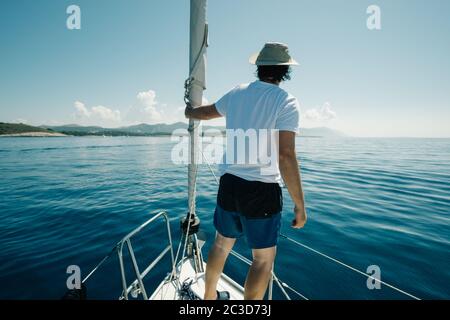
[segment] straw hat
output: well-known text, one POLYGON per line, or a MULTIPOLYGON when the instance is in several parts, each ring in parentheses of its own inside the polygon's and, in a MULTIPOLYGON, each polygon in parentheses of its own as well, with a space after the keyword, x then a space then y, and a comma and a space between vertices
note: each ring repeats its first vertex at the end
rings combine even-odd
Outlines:
POLYGON ((250 64, 261 65, 299 65, 289 54, 287 45, 280 43, 274 42, 270 42, 265 44, 262 50, 258 53, 252 55, 249 60, 250 64))

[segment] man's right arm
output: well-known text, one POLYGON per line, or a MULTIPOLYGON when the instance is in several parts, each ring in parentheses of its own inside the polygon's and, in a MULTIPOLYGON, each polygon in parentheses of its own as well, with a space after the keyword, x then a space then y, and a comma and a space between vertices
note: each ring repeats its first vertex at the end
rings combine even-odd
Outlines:
POLYGON ((190 105, 186 105, 185 112, 185 117, 200 120, 208 120, 220 117, 222 117, 222 115, 217 111, 215 103, 211 105, 207 105, 201 106, 194 108, 190 105))
POLYGON ((289 193, 295 205, 294 212, 294 219, 292 223, 292 228, 301 228, 305 225, 307 218, 301 181, 300 172, 295 150, 295 133, 290 131, 279 131, 279 163, 280 171, 289 193))

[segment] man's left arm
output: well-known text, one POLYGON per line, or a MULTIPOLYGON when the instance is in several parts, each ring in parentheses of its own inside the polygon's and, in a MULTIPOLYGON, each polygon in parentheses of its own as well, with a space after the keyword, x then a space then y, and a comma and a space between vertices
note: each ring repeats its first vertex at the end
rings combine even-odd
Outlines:
POLYGON ((208 120, 221 117, 223 116, 217 111, 215 104, 210 104, 212 105, 207 105, 194 108, 188 104, 185 109, 185 114, 186 118, 194 119, 199 120, 208 120))

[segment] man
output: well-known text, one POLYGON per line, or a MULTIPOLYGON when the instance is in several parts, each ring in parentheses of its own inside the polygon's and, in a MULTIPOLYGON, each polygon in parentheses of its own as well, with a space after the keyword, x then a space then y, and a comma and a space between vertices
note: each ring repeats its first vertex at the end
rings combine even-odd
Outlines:
MULTIPOLYGON (((299 169, 295 149, 295 137, 299 127, 299 107, 297 99, 279 87, 281 82, 290 79, 290 65, 297 65, 296 61, 290 57, 287 46, 280 43, 266 43, 260 53, 252 56, 249 62, 257 65, 258 80, 249 84, 239 85, 224 96, 214 104, 194 108, 187 106, 185 112, 186 117, 201 120, 206 120, 225 116, 228 136, 233 129, 241 132, 270 130, 277 133, 278 140, 275 145, 278 152, 271 170, 258 154, 256 163, 237 163, 226 160, 220 167, 221 175, 214 220, 217 233, 214 245, 209 252, 205 277, 206 284, 204 300, 224 298, 215 290, 229 253, 238 237, 245 235, 247 242, 252 249, 253 260, 247 276, 244 288, 244 299, 263 299, 269 282, 274 261, 281 222, 282 200, 281 184, 283 180, 295 205, 292 228, 303 228, 307 219, 299 169)), ((253 138, 257 137, 258 150, 271 150, 271 138, 263 138, 255 133, 253 138)), ((232 150, 233 158, 236 150, 232 150)))

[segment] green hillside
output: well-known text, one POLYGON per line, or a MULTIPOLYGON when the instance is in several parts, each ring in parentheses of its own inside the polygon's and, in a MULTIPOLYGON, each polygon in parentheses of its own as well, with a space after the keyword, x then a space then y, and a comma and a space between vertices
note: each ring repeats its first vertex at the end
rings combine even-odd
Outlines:
POLYGON ((40 128, 42 127, 36 127, 20 123, 6 123, 0 122, 0 135, 5 134, 18 134, 23 133, 38 132, 42 132, 53 133, 54 131, 50 129, 40 128))

